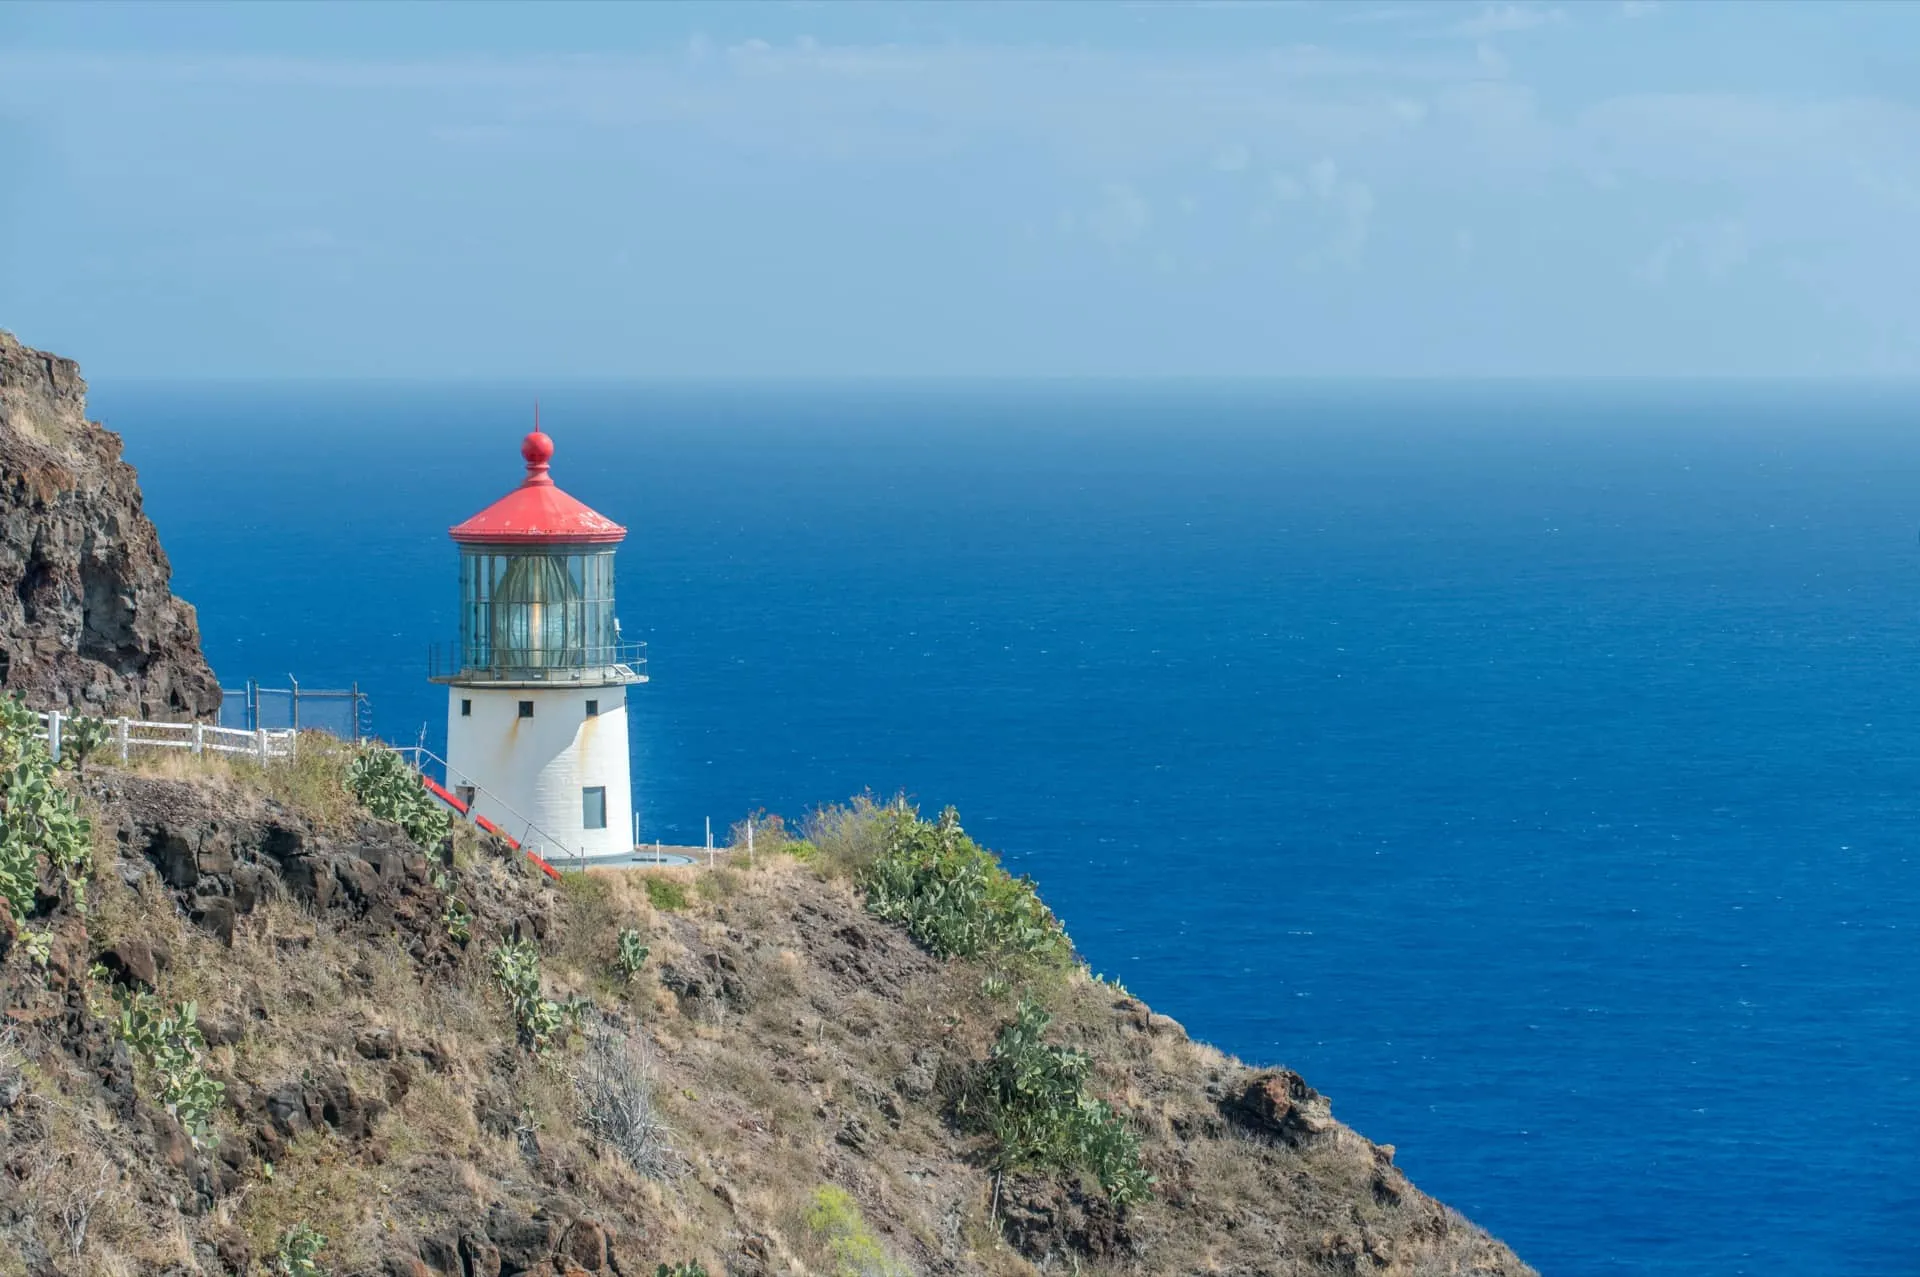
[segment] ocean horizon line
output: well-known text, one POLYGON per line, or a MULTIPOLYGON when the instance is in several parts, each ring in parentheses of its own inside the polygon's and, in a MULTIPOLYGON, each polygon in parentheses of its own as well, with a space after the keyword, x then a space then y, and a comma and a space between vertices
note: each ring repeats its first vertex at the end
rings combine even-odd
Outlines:
POLYGON ((1872 375, 1783 372, 1758 374, 1621 374, 1593 373, 1349 374, 1284 373, 1272 374, 1157 373, 1049 374, 830 373, 676 374, 514 374, 509 376, 411 375, 240 374, 223 376, 109 374, 89 376, 89 383, 136 388, 203 386, 365 386, 509 388, 539 385, 582 387, 689 386, 976 386, 989 387, 1111 385, 1328 386, 1637 385, 1799 385, 1920 388, 1920 373, 1872 375))

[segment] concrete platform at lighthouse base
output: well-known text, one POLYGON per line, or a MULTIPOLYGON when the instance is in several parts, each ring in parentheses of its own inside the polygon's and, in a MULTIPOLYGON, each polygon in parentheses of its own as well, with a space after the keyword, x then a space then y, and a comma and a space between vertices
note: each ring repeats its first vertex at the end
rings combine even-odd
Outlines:
MULTIPOLYGON (((586 869, 630 869, 656 867, 706 865, 709 851, 703 847, 661 846, 648 845, 635 848, 630 852, 580 857, 549 858, 549 862, 560 871, 586 869)), ((726 857, 726 849, 715 849, 716 862, 726 857)))

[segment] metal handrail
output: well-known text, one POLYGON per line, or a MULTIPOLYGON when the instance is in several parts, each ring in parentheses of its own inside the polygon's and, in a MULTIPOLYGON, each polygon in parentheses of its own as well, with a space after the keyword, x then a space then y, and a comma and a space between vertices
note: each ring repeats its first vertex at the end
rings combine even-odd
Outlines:
MULTIPOLYGON (((516 682, 549 682, 570 681, 573 677, 594 671, 617 670, 644 677, 647 644, 643 641, 624 641, 613 644, 559 647, 542 651, 543 664, 494 659, 496 654, 478 652, 459 640, 430 644, 428 656, 429 680, 464 678, 516 682)), ((524 650, 503 649, 499 656, 525 656, 524 650)))
MULTIPOLYGON (((395 753, 413 756, 412 767, 424 777, 426 771, 420 760, 428 759, 442 767, 449 780, 456 775, 462 777, 461 785, 473 788, 477 800, 469 804, 468 819, 474 818, 478 795, 484 795, 500 809, 506 812, 529 834, 536 834, 564 852, 569 850, 567 843, 533 822, 494 793, 480 785, 464 772, 458 772, 451 764, 424 746, 394 746, 395 753)), ((572 857, 583 871, 586 866, 585 849, 583 845, 572 850, 572 857)), ((527 839, 522 837, 523 850, 527 839)))

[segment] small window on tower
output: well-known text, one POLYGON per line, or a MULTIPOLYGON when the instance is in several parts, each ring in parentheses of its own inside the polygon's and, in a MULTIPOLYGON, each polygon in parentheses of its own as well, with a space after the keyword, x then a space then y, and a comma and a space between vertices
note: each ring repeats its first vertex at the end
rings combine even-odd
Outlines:
POLYGON ((523 719, 533 717, 534 711, 534 702, 530 700, 523 700, 518 702, 518 717, 523 719))
POLYGON ((476 799, 476 787, 469 785, 460 785, 455 788, 456 797, 471 811, 476 799))
POLYGON ((463 698, 460 703, 460 716, 465 717, 471 717, 472 711, 472 700, 463 698))
POLYGON ((607 827, 606 801, 606 787, 588 787, 583 789, 583 827, 587 829, 603 829, 607 827))
POLYGON ((596 717, 599 713, 599 701, 596 699, 588 699, 585 703, 585 713, 587 717, 596 717))

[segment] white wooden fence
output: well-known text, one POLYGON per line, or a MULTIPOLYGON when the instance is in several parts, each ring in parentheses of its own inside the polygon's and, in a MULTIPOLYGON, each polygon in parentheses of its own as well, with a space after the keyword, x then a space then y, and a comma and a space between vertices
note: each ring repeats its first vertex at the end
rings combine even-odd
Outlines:
MULTIPOLYGON (((296 752, 297 733, 291 729, 230 729, 198 723, 170 723, 141 721, 122 717, 102 720, 110 730, 105 749, 112 749, 124 763, 133 749, 183 749, 195 754, 207 752, 252 756, 259 759, 291 758, 296 752)), ((56 711, 39 714, 41 729, 38 734, 49 742, 49 750, 56 763, 61 757, 64 732, 75 716, 56 711)))

